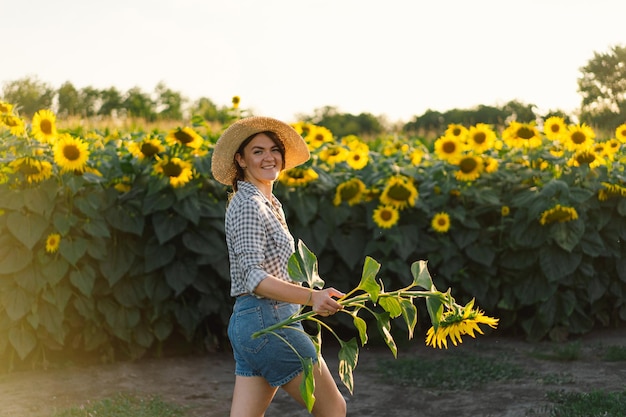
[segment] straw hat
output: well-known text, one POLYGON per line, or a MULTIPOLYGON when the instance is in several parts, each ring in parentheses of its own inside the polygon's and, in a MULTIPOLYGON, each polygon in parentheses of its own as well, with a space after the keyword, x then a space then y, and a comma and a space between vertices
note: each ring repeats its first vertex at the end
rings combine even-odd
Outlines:
POLYGON ((307 161, 310 155, 307 145, 301 135, 289 125, 276 119, 267 117, 248 117, 239 120, 225 130, 215 145, 212 156, 211 168, 214 178, 222 184, 231 185, 236 173, 234 157, 242 142, 254 134, 266 131, 271 131, 277 134, 285 147, 285 169, 293 168, 307 161))

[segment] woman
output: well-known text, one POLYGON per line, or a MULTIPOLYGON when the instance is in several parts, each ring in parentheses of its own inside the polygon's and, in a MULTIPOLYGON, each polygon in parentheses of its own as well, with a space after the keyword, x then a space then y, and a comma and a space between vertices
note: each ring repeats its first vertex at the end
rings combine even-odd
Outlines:
POLYGON ((317 417, 346 417, 346 404, 323 358, 318 362, 316 349, 309 337, 301 331, 283 328, 280 334, 292 347, 273 334, 252 339, 252 334, 290 316, 304 305, 312 306, 313 311, 323 316, 333 315, 343 307, 333 298, 344 296, 342 292, 332 288, 317 290, 304 287, 292 281, 287 272, 288 259, 294 251, 294 240, 288 229, 281 204, 273 194, 273 185, 282 169, 291 169, 307 161, 310 156, 307 146, 302 137, 290 126, 278 120, 265 117, 249 117, 238 121, 226 129, 215 145, 212 158, 212 173, 216 180, 233 188, 234 193, 231 197, 226 211, 225 230, 230 264, 231 294, 236 299, 228 330, 236 364, 231 417, 263 417, 279 387, 304 406, 299 389, 303 370, 299 357, 291 348, 295 348, 300 356, 312 358, 315 364, 314 375, 316 400, 311 413, 317 417))

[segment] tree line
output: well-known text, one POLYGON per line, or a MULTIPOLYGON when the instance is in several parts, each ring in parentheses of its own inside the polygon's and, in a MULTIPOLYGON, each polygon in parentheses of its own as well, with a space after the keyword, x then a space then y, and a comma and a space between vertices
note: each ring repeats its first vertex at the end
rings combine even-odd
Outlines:
MULTIPOLYGON (((501 106, 480 105, 469 109, 453 109, 443 112, 430 109, 401 126, 392 126, 384 117, 366 113, 355 115, 341 112, 335 107, 329 106, 317 109, 311 114, 297 115, 300 120, 326 127, 339 137, 353 134, 368 137, 391 131, 412 134, 423 134, 427 132, 442 132, 451 122, 468 126, 483 122, 500 128, 513 119, 519 122, 529 122, 554 116, 562 116, 568 124, 575 120, 587 124, 600 131, 609 132, 626 121, 626 47, 617 45, 602 53, 596 52, 584 67, 580 68, 581 77, 577 81, 582 104, 575 114, 568 114, 560 109, 551 110, 546 114, 539 114, 536 105, 513 100, 501 106)), ((38 110, 44 108, 55 108, 58 115, 62 117, 70 116, 89 117, 100 116, 141 118, 149 122, 160 120, 178 120, 199 116, 210 122, 224 123, 232 119, 232 106, 217 106, 210 98, 202 97, 192 102, 179 92, 172 90, 161 81, 150 94, 136 86, 124 92, 114 87, 97 89, 90 86, 78 88, 68 81, 56 89, 35 77, 29 76, 17 80, 5 82, 2 92, 2 100, 18 105, 22 116, 29 118, 38 110)))

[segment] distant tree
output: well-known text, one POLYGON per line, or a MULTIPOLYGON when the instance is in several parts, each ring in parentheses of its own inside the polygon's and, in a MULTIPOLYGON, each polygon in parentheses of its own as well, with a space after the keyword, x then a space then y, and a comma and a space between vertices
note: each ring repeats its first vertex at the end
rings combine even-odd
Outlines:
POLYGON ((582 95, 581 112, 581 121, 600 128, 610 130, 614 129, 626 120, 626 46, 613 46, 608 53, 602 53, 594 52, 593 58, 588 61, 587 65, 581 68, 582 77, 578 79, 578 92, 582 95))
POLYGON ((97 112, 98 116, 99 115, 107 116, 118 115, 119 112, 124 110, 123 99, 122 93, 114 87, 110 87, 100 91, 99 95, 101 102, 100 106, 97 112))
POLYGON ((182 110, 185 100, 180 92, 174 91, 166 86, 162 81, 155 87, 156 101, 156 108, 159 119, 180 120, 183 118, 182 110))
POLYGON ((20 115, 30 118, 38 111, 42 109, 50 109, 52 105, 55 94, 55 90, 49 85, 32 76, 28 76, 20 79, 4 83, 3 90, 2 99, 7 102, 14 104, 18 109, 20 115))
POLYGON ((90 86, 81 88, 79 91, 80 104, 79 108, 80 112, 83 117, 88 117, 95 116, 99 110, 100 104, 100 91, 90 86))
POLYGON ((299 119, 325 127, 332 131, 336 137, 341 138, 350 135, 355 135, 365 137, 371 137, 381 133, 385 130, 383 123, 379 118, 369 113, 361 113, 357 115, 339 112, 337 108, 332 106, 326 106, 321 108, 315 109, 313 116, 299 115, 299 119))
POLYGON ((230 109, 226 107, 218 108, 210 98, 202 97, 193 103, 190 109, 191 115, 199 116, 209 122, 217 122, 221 124, 226 124, 234 117, 229 113, 230 109))
POLYGON ((76 115, 80 114, 80 108, 81 102, 79 92, 70 81, 66 81, 57 91, 58 109, 58 115, 65 117, 71 115, 76 115))
POLYGON ((404 131, 410 133, 417 133, 422 135, 426 133, 435 131, 437 132, 445 130, 447 124, 443 114, 441 112, 430 109, 428 109, 420 116, 415 116, 413 120, 405 124, 403 128, 404 131))
POLYGON ((123 102, 123 107, 127 112, 127 116, 143 118, 148 121, 153 121, 156 119, 155 104, 148 94, 144 92, 138 87, 133 87, 127 91, 126 96, 123 102))
POLYGON ((516 100, 512 100, 505 104, 503 108, 504 112, 509 113, 509 117, 514 118, 515 121, 522 123, 529 123, 535 121, 537 117, 534 110, 536 106, 532 104, 525 104, 520 102, 516 100))

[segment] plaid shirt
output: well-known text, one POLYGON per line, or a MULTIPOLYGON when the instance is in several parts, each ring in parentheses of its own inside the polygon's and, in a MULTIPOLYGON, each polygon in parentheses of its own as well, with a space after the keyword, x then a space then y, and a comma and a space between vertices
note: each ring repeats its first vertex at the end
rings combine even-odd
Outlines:
POLYGON ((234 195, 228 205, 225 218, 225 231, 230 263, 231 289, 231 297, 243 294, 252 294, 260 282, 269 275, 285 281, 292 282, 288 275, 287 270, 288 259, 295 250, 294 241, 285 221, 281 203, 273 194, 271 203, 252 183, 240 181, 238 185, 238 190, 234 195))

